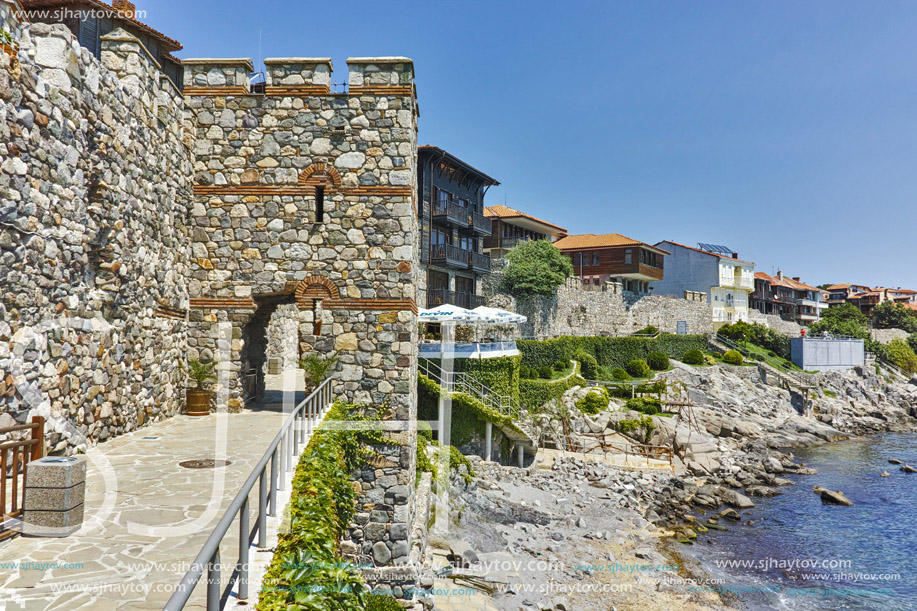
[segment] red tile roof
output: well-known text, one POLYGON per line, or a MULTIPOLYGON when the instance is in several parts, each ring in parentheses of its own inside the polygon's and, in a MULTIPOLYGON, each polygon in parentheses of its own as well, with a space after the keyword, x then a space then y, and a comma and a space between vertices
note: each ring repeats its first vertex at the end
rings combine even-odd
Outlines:
POLYGON ((659 244, 666 243, 712 256, 737 262, 755 265, 754 262, 739 259, 735 259, 729 256, 722 254, 714 253, 697 248, 678 243, 671 240, 664 240, 664 241, 657 243, 657 248, 659 244))
POLYGON ((768 282, 772 285, 783 286, 793 289, 800 290, 805 290, 821 292, 827 292, 823 290, 785 276, 781 279, 776 276, 772 276, 762 272, 756 272, 754 278, 768 282))
POLYGON ((561 250, 572 250, 626 246, 644 246, 668 255, 669 253, 657 246, 653 246, 616 233, 598 235, 592 234, 568 235, 558 240, 554 245, 561 250))
POLYGON ((134 18, 131 18, 119 13, 114 7, 99 0, 20 0, 20 4, 27 12, 34 9, 52 8, 75 5, 82 5, 91 7, 97 10, 109 13, 117 20, 124 21, 158 39, 170 47, 167 51, 176 51, 183 48, 182 44, 134 18))
POLYGON ((495 205, 493 206, 488 206, 484 208, 484 216, 492 218, 510 219, 515 218, 525 218, 556 229, 562 233, 566 233, 566 229, 552 223, 547 222, 504 205, 495 205))

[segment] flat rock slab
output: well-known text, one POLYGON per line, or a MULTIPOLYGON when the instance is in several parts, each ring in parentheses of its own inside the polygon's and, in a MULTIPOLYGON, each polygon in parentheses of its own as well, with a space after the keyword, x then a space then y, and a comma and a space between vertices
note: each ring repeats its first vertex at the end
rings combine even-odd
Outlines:
MULTIPOLYGON (((281 411, 246 411, 236 414, 222 414, 199 418, 180 415, 100 444, 85 455, 86 465, 83 527, 69 537, 58 539, 15 538, 0 547, 0 563, 16 563, 17 568, 0 570, 0 600, 14 608, 38 611, 46 609, 161 609, 240 487, 272 441, 285 417, 281 411), (177 465, 184 460, 226 458, 233 464, 215 469, 186 469, 177 465)), ((235 560, 238 546, 236 528, 232 528, 223 543, 224 575, 235 560)), ((197 586, 187 608, 203 608, 205 586, 197 586)), ((249 503, 257 509, 257 485, 249 503)))

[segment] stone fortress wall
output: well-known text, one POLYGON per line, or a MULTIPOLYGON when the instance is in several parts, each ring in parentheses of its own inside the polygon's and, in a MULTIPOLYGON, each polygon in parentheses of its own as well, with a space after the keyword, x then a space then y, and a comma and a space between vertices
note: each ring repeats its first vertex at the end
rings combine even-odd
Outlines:
MULTIPOLYGON (((488 305, 509 309, 526 316, 528 320, 518 328, 518 337, 543 339, 567 335, 575 336, 628 335, 649 326, 656 326, 661 332, 676 333, 678 321, 685 321, 689 334, 709 334, 713 332, 712 313, 705 294, 689 292, 682 298, 635 294, 624 291, 621 283, 607 282, 600 286, 583 286, 577 278, 571 278, 558 288, 554 298, 537 296, 526 300, 518 300, 504 293, 494 292, 489 298, 488 305)), ((490 286, 499 286, 498 276, 491 281, 490 286)))
POLYGON ((70 453, 180 411, 184 403, 182 364, 185 348, 188 254, 184 223, 191 195, 192 159, 182 119, 183 98, 136 39, 117 31, 102 39, 101 62, 76 43, 64 25, 18 25, 8 12, 2 25, 18 40, 19 58, 0 54, 0 231, 0 427, 38 415, 46 417, 50 451, 70 453))
POLYGON ((410 585, 413 578, 386 573, 385 566, 407 563, 414 512, 415 432, 403 424, 416 420, 416 287, 419 281, 417 216, 415 211, 417 111, 412 62, 405 58, 353 58, 348 61, 349 92, 330 92, 331 60, 319 58, 268 59, 265 91, 250 90, 250 60, 186 60, 185 91, 177 91, 136 38, 121 29, 103 37, 100 61, 79 45, 63 25, 17 25, 7 12, 1 24, 19 40, 18 61, 0 53, 0 426, 40 415, 47 417, 51 452, 72 453, 152 421, 178 414, 184 405, 185 365, 188 358, 218 361, 217 407, 231 411, 242 407, 249 373, 264 364, 268 327, 292 329, 299 353, 338 351, 341 364, 333 382, 335 397, 382 408, 384 418, 401 422, 390 435, 396 443, 358 478, 362 496, 359 514, 345 541, 346 553, 381 567, 374 581, 410 585))

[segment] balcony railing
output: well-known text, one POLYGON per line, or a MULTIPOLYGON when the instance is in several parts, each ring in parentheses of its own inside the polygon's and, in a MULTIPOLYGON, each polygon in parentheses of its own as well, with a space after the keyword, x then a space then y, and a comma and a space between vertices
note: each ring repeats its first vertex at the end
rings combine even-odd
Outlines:
POLYGON ((521 244, 532 239, 532 238, 525 236, 511 236, 507 237, 494 236, 484 239, 484 248, 489 249, 493 249, 500 248, 506 250, 512 249, 521 244))
POLYGON ((435 264, 443 265, 458 269, 470 269, 478 273, 490 273, 491 269, 491 260, 489 255, 474 252, 449 244, 435 244, 431 246, 431 261, 435 264))
POLYGON ((476 212, 470 208, 462 206, 454 202, 446 200, 441 200, 433 202, 433 217, 440 222, 444 221, 462 228, 467 228, 480 235, 489 236, 492 234, 492 220, 481 214, 476 212))
POLYGON ((476 233, 486 236, 490 236, 492 233, 492 223, 491 219, 483 215, 473 211, 470 211, 470 228, 476 233))
POLYGON ((432 289, 427 291, 427 309, 440 305, 447 304, 469 309, 473 309, 480 306, 485 305, 485 298, 481 296, 465 292, 432 289))
POLYGON ((431 260, 434 264, 438 264, 459 269, 467 269, 470 264, 470 258, 471 252, 456 246, 449 244, 433 244, 431 247, 431 260))
POLYGON ((491 259, 489 255, 474 252, 470 252, 469 266, 474 271, 480 273, 490 273, 491 269, 491 259))

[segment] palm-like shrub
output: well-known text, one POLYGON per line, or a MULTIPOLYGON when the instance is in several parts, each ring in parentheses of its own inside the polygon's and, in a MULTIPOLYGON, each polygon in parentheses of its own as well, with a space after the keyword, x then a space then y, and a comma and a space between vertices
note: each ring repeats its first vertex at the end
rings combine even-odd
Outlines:
POLYGON ((213 361, 207 363, 203 363, 197 359, 190 359, 185 370, 189 378, 195 382, 198 389, 203 390, 207 390, 212 382, 216 381, 215 369, 217 362, 213 361))
POLYGON ((299 359, 298 364, 305 374, 305 378, 312 388, 316 388, 326 379, 337 364, 338 360, 337 356, 338 352, 337 351, 327 356, 322 356, 315 352, 311 352, 299 359))

